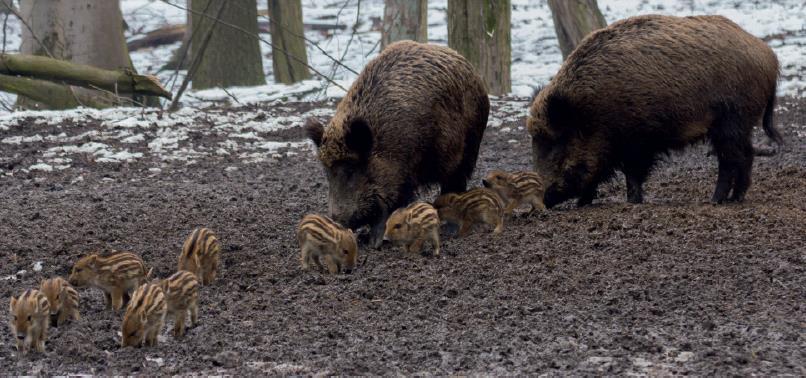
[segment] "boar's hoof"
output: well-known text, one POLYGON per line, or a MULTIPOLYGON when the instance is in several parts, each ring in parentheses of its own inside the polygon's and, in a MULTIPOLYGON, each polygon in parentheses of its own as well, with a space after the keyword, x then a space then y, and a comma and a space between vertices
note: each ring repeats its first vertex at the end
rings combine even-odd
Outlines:
POLYGON ((457 224, 450 222, 448 222, 442 226, 441 227, 441 233, 448 235, 456 236, 459 230, 459 226, 457 224))
POLYGON ((628 193, 627 200, 629 203, 634 204, 639 204, 643 203, 643 197, 642 193, 638 192, 639 193, 633 192, 632 193, 628 193))

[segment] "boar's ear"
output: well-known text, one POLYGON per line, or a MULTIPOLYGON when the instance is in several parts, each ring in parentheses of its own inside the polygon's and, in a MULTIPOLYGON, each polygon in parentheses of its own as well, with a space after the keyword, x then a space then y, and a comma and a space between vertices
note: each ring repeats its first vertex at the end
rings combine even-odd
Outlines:
POLYGON ((366 159, 368 157, 373 145, 373 137, 372 132, 367 122, 362 118, 356 118, 351 120, 346 128, 344 137, 346 146, 351 150, 357 153, 362 159, 366 159))
POLYGON ((10 312, 14 312, 14 311, 16 304, 17 300, 16 298, 12 296, 10 300, 10 302, 9 306, 10 312))
POLYGON ((324 127, 321 122, 314 118, 310 117, 305 121, 304 128, 307 135, 315 145, 318 149, 321 145, 324 132, 324 127))

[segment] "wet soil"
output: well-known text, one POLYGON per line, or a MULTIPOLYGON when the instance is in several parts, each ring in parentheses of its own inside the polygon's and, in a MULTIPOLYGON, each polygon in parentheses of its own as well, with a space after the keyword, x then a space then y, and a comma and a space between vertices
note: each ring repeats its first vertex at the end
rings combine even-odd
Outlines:
MULTIPOLYGON (((627 205, 622 178, 602 186, 594 205, 580 209, 567 204, 532 218, 520 216, 507 222, 504 234, 495 237, 482 230, 462 239, 444 239, 443 256, 405 256, 398 249, 362 250, 369 261, 354 274, 335 277, 300 271, 293 229, 304 213, 326 211, 326 185, 323 173, 310 152, 254 165, 231 157, 206 157, 190 164, 146 158, 128 164, 79 161, 65 171, 21 173, 0 178, 0 301, 53 275, 66 276, 77 257, 95 249, 111 248, 135 251, 162 277, 172 274, 182 242, 195 226, 214 228, 224 245, 219 280, 201 290, 200 324, 177 340, 166 329, 157 348, 119 349, 120 315, 104 311, 103 295, 94 289, 80 290, 82 320, 51 331, 45 353, 18 357, 9 331, 0 332, 0 373, 5 374, 372 374, 558 373, 743 375, 806 374, 806 100, 782 99, 777 122, 788 142, 777 156, 756 158, 752 186, 745 203, 716 206, 707 203, 716 179, 716 162, 704 144, 670 156, 649 179, 645 205, 627 205), (33 270, 34 262, 42 262, 42 271, 33 270)), ((529 141, 520 118, 486 133, 475 180, 489 169, 526 169, 530 166, 529 141)), ((2 145, 3 169, 15 169, 42 145, 2 145)), ((303 137, 299 129, 282 132, 289 140, 303 137)), ((9 316, 4 308, 0 315, 4 328, 9 316)), ((310 104, 283 104, 306 110, 310 104)))

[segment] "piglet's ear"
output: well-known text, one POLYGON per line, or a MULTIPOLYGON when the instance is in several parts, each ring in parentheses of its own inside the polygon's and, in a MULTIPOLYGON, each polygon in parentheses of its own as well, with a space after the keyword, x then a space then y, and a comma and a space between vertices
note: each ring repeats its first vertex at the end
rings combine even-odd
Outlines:
POLYGON ((321 146, 324 132, 324 127, 321 122, 316 119, 311 117, 307 119, 304 125, 304 128, 307 135, 315 145, 317 148, 321 146))
POLYGON ((356 118, 347 123, 344 137, 346 146, 351 150, 355 152, 363 159, 368 158, 373 146, 373 135, 369 125, 363 118, 356 118))

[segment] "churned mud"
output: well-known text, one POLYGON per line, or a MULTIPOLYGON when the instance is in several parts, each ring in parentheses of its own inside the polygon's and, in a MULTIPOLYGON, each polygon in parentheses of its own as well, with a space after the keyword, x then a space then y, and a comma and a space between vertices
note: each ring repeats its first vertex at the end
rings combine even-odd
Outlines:
MULTIPOLYGON (((0 298, 5 306, 0 312, 0 373, 5 374, 367 374, 464 373, 747 374, 806 374, 806 100, 782 99, 777 121, 788 142, 777 156, 757 158, 746 203, 716 206, 707 203, 716 179, 716 161, 703 144, 673 155, 660 165, 647 184, 646 205, 627 205, 621 178, 602 186, 593 206, 578 209, 568 204, 534 217, 510 219, 499 237, 480 231, 462 240, 445 238, 442 256, 405 257, 398 249, 362 250, 368 261, 354 274, 334 277, 300 271, 294 228, 304 213, 326 211, 326 181, 309 149, 257 164, 230 155, 201 157, 189 162, 148 155, 128 163, 106 163, 76 158, 68 170, 18 172, 0 178, 0 298), (198 225, 215 229, 224 245, 219 280, 201 290, 200 324, 179 341, 165 329, 158 348, 119 349, 120 314, 103 311, 103 297, 97 290, 80 290, 82 320, 50 332, 45 355, 18 356, 6 327, 8 298, 52 275, 68 275, 71 264, 83 253, 108 247, 139 252, 160 278, 172 274, 183 239, 198 225)), ((530 146, 521 115, 487 131, 474 183, 489 169, 527 169, 530 165, 530 146)), ((0 166, 11 171, 36 163, 34 157, 49 141, 0 145, 0 166)), ((181 143, 216 144, 215 134, 193 133, 181 143)), ((303 137, 299 127, 277 133, 280 140, 297 141, 303 137)), ((90 123, 70 129, 77 134, 97 126, 90 123)), ((310 104, 283 104, 307 112, 310 104)), ((135 152, 146 148, 134 142, 125 146, 135 152)), ((36 126, 33 119, 10 132, 36 126)))

